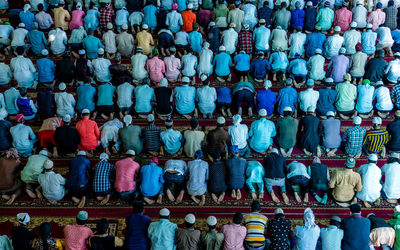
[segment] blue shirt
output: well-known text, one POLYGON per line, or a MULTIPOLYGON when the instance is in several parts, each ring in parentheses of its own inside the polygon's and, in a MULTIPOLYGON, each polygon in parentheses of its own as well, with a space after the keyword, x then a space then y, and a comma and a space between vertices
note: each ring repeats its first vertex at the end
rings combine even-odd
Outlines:
POLYGON ((237 54, 234 58, 235 69, 239 71, 249 71, 250 69, 250 55, 243 53, 237 54))
POLYGON ((316 13, 316 8, 312 7, 312 8, 307 7, 304 11, 305 12, 304 27, 305 30, 313 31, 315 27, 316 19, 317 11, 316 13))
POLYGON ((23 11, 22 10, 19 14, 20 21, 25 24, 25 30, 26 28, 29 32, 32 28, 32 25, 35 21, 35 15, 31 12, 29 10, 25 12, 23 11))
POLYGON ((127 229, 126 230, 124 243, 127 248, 132 250, 149 249, 150 244, 149 240, 147 236, 148 229, 151 222, 151 220, 149 217, 139 213, 135 213, 126 217, 125 221, 127 229))
POLYGON ((148 113, 152 111, 152 104, 151 102, 155 100, 155 96, 154 89, 145 84, 140 86, 136 87, 134 91, 136 96, 135 111, 139 113, 148 113))
POLYGON ((371 224, 369 219, 360 217, 360 214, 356 214, 342 220, 342 228, 344 232, 342 243, 342 250, 353 250, 355 249, 360 250, 369 250, 369 237, 371 224))
POLYGON ((275 93, 269 89, 262 89, 257 92, 257 102, 258 106, 257 110, 264 109, 266 109, 267 113, 268 116, 272 115, 274 110, 274 106, 276 103, 277 102, 276 93, 275 93))
POLYGON ((250 147, 255 151, 259 153, 263 153, 264 152, 271 146, 273 142, 272 137, 276 136, 276 131, 275 126, 273 122, 266 119, 267 118, 262 118, 253 122, 252 121, 251 127, 249 132, 250 142, 250 147))
POLYGON ((38 30, 31 30, 27 35, 27 37, 32 46, 31 48, 34 53, 38 56, 41 55, 41 51, 46 48, 45 47, 45 46, 47 43, 45 36, 43 32, 38 30))
POLYGON ((98 10, 94 9, 89 9, 87 12, 85 17, 84 18, 84 26, 86 30, 91 29, 96 30, 99 24, 99 22, 100 14, 98 10))
POLYGON ((269 42, 270 30, 266 27, 263 25, 254 30, 253 35, 253 41, 255 41, 255 43, 254 45, 256 50, 260 50, 264 51, 269 49, 269 42))
POLYGON ((140 188, 143 195, 143 196, 148 197, 154 196, 162 192, 162 186, 164 182, 163 176, 163 172, 162 168, 158 166, 154 163, 150 163, 149 165, 146 165, 141 168, 141 174, 140 178, 141 183, 140 188))
POLYGON ((303 59, 296 59, 292 61, 291 61, 289 65, 288 71, 293 74, 296 75, 307 75, 308 71, 307 68, 307 64, 305 60, 303 59))
POLYGON ((271 64, 272 70, 277 70, 275 71, 282 70, 286 70, 287 66, 288 68, 289 63, 288 59, 285 53, 280 51, 276 51, 278 52, 273 52, 270 57, 269 62, 271 64))
POLYGON ((393 39, 395 44, 400 44, 400 30, 396 30, 398 29, 394 30, 391 32, 392 38, 393 39))
POLYGON ((299 26, 303 28, 304 22, 305 14, 304 10, 300 9, 301 8, 296 8, 291 14, 291 23, 292 29, 295 29, 299 26))
POLYGON ((128 24, 128 22, 129 12, 125 9, 121 9, 116 12, 115 24, 119 26, 121 26, 123 24, 128 24))
POLYGON ((332 111, 334 112, 336 111, 334 103, 335 103, 337 93, 336 90, 328 88, 323 88, 325 89, 320 89, 318 90, 319 94, 319 98, 317 103, 317 107, 316 110, 319 115, 321 115, 325 116, 328 111, 332 111))
POLYGON ((323 249, 332 250, 342 249, 341 248, 341 242, 343 238, 344 233, 342 229, 340 229, 335 226, 331 225, 326 228, 322 228, 320 231, 320 235, 323 249))
POLYGON ((76 108, 80 113, 84 109, 88 109, 92 112, 95 108, 95 104, 93 100, 96 94, 96 88, 92 86, 87 83, 85 83, 77 88, 77 103, 76 108))
POLYGON ((88 159, 84 156, 77 156, 70 161, 69 166, 69 173, 67 181, 67 186, 70 188, 74 187, 75 188, 88 184, 89 175, 91 171, 91 163, 89 159, 88 159))
POLYGON ((178 131, 171 128, 164 131, 160 133, 161 140, 164 146, 165 151, 166 151, 170 154, 174 154, 178 152, 180 149, 183 143, 183 138, 182 134, 178 131))
POLYGON ((362 51, 368 55, 375 53, 376 49, 376 45, 377 33, 376 33, 371 30, 367 30, 367 31, 362 33, 361 39, 362 43, 362 51))
POLYGON ((267 60, 263 58, 255 58, 251 63, 250 70, 255 79, 264 79, 267 73, 271 68, 270 64, 269 64, 268 60, 267 60))
POLYGON ((113 172, 115 172, 115 166, 105 160, 102 160, 95 166, 93 182, 93 191, 98 193, 107 192, 111 190, 112 188, 110 177, 113 172))
POLYGON ((264 19, 267 26, 271 24, 271 20, 272 10, 270 7, 264 6, 259 9, 258 10, 258 18, 260 19, 264 19))
POLYGON ((220 52, 222 53, 219 53, 214 57, 213 64, 215 68, 215 72, 217 76, 227 76, 231 73, 230 70, 231 65, 232 67, 232 62, 231 57, 230 55, 224 52, 220 52))
POLYGON ((92 36, 94 35, 88 35, 83 41, 83 46, 86 50, 88 59, 92 59, 97 58, 98 54, 97 55, 97 51, 99 48, 103 48, 103 46, 99 38, 92 36))
POLYGON ((193 31, 189 33, 189 43, 191 47, 192 50, 197 53, 201 51, 203 42, 202 36, 200 32, 196 31, 193 31))
POLYGON ((196 91, 195 87, 186 84, 182 86, 180 86, 175 88, 174 92, 175 100, 175 105, 177 110, 179 114, 188 114, 194 111, 195 107, 195 101, 196 91))
POLYGON ((38 78, 39 82, 44 83, 49 83, 53 81, 55 76, 55 66, 53 61, 47 58, 42 58, 36 61, 36 65, 38 69, 38 78))
POLYGON ((167 219, 160 219, 159 221, 151 223, 148 230, 148 235, 151 241, 151 250, 162 250, 166 249, 170 250, 174 250, 176 249, 175 242, 175 232, 178 228, 177 225, 171 222, 167 219))
POLYGON ((154 5, 148 5, 144 7, 143 10, 144 15, 143 24, 147 24, 150 29, 155 29, 157 26, 157 21, 156 17, 157 9, 154 5))
POLYGON ((319 48, 319 49, 323 50, 323 45, 326 39, 326 36, 320 32, 313 32, 315 33, 308 34, 304 45, 305 49, 306 57, 310 57, 314 55, 315 53, 315 49, 319 48))
POLYGON ((98 87, 98 93, 97 106, 109 105, 113 105, 114 104, 113 100, 113 96, 116 89, 115 86, 112 85, 108 83, 104 84, 103 84, 98 87))
POLYGON ((226 87, 222 87, 217 89, 217 103, 231 103, 232 101, 231 93, 231 89, 226 87))
POLYGON ((297 100, 297 92, 294 88, 290 87, 287 87, 280 90, 279 89, 278 98, 278 110, 279 114, 283 114, 283 109, 288 106, 289 107, 291 107, 294 112, 295 108, 295 104, 297 100))
POLYGON ((359 85, 357 86, 358 98, 356 106, 356 110, 360 113, 369 113, 373 109, 373 105, 372 105, 374 90, 375 90, 374 86, 367 84, 363 85, 359 85))

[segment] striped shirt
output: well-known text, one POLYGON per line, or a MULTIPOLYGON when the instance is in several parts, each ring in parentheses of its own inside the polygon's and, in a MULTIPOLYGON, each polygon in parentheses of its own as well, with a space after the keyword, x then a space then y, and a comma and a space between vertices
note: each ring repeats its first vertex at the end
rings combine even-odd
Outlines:
POLYGON ((146 127, 143 130, 144 137, 145 147, 146 150, 155 152, 159 150, 161 145, 160 132, 161 134, 161 128, 160 128, 153 124, 151 124, 146 127))
POLYGON ((253 213, 246 214, 243 219, 245 225, 247 230, 247 234, 245 240, 245 241, 252 242, 263 242, 265 241, 265 237, 264 232, 266 227, 267 221, 267 217, 261 214, 256 212, 251 212, 253 213))
POLYGON ((388 142, 388 133, 386 130, 380 129, 376 129, 367 132, 363 142, 363 144, 370 152, 375 153, 379 153, 382 149, 384 145, 388 142))

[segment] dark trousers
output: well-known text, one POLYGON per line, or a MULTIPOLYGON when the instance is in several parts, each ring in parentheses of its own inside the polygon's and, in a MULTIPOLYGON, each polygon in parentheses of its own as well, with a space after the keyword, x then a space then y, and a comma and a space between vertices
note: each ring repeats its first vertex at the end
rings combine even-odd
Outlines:
POLYGON ((254 99, 254 93, 251 92, 251 91, 244 89, 243 90, 239 90, 239 91, 235 93, 234 100, 234 105, 237 110, 242 104, 243 103, 247 103, 248 106, 254 110, 255 106, 254 99))
POLYGON ((176 173, 171 173, 165 172, 164 175, 165 184, 164 185, 165 189, 170 189, 172 188, 172 184, 176 184, 175 185, 176 190, 180 192, 185 190, 185 180, 184 175, 176 173))

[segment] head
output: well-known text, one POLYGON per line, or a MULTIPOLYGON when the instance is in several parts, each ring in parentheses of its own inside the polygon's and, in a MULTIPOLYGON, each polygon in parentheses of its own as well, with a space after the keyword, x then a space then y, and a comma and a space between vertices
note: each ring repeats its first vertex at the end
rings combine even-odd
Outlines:
POLYGON ((287 7, 287 3, 286 2, 282 2, 280 6, 282 10, 283 9, 286 9, 287 7))
POLYGON ((109 223, 107 219, 103 218, 96 222, 96 228, 97 234, 102 235, 102 234, 106 234, 108 233, 109 223))
POLYGON ((287 116, 291 116, 292 115, 292 111, 293 111, 291 107, 288 106, 284 108, 283 113, 285 117, 287 116))
POLYGON ((170 215, 170 211, 166 208, 162 208, 164 209, 161 209, 159 213, 160 217, 160 219, 168 219, 170 215))
POLYGON ((350 212, 353 214, 359 214, 361 213, 361 209, 362 209, 360 204, 353 204, 348 208, 350 208, 350 212))
POLYGON ((85 225, 87 223, 88 217, 88 213, 85 211, 80 211, 77 216, 76 219, 77 224, 80 225, 85 225))
POLYGON ((230 150, 233 156, 234 155, 239 156, 239 149, 237 145, 232 145, 230 148, 230 150))
POLYGON ((255 200, 254 200, 251 205, 251 211, 254 212, 260 212, 261 210, 261 205, 259 201, 255 200))
POLYGON ((203 157, 203 153, 202 150, 197 150, 195 153, 195 158, 197 159, 201 159, 203 157))
POLYGON ((217 119, 217 127, 224 127, 225 123, 225 118, 223 116, 219 116, 217 119))
POLYGON ((241 224, 243 219, 243 214, 241 213, 235 213, 233 219, 233 223, 236 224, 241 224))
POLYGON ((169 120, 168 118, 165 122, 165 125, 167 129, 171 129, 173 126, 173 120, 169 118, 169 120))
POLYGON ((209 230, 215 230, 217 225, 217 220, 215 216, 209 216, 207 219, 207 223, 209 230))
POLYGON ((341 223, 341 221, 340 217, 336 216, 333 216, 330 221, 330 225, 337 226, 335 227, 340 227, 341 223))
POLYGON ((17 55, 22 56, 25 52, 25 50, 23 46, 18 46, 16 49, 16 51, 17 55))
POLYGON ((83 109, 82 112, 82 117, 85 118, 89 118, 90 114, 90 111, 87 109, 83 109))
POLYGON ((274 212, 274 216, 275 218, 284 217, 284 213, 283 209, 279 208, 277 208, 274 212))
POLYGON ((187 228, 191 228, 194 227, 194 226, 196 219, 194 215, 195 214, 190 213, 186 215, 185 220, 185 225, 187 228))
POLYGON ((21 87, 19 91, 22 97, 26 97, 28 92, 28 89, 24 87, 21 87))
POLYGON ((196 118, 192 118, 190 122, 190 123, 192 130, 196 130, 198 128, 199 124, 198 120, 196 118))
POLYGON ((41 3, 37 5, 37 8, 39 12, 44 10, 44 7, 42 3, 41 3))
POLYGON ((346 160, 345 166, 347 167, 345 168, 352 169, 355 167, 356 162, 354 158, 352 157, 348 157, 346 160))
POLYGON ((372 121, 373 125, 374 128, 377 129, 381 127, 382 123, 382 118, 378 117, 374 117, 372 121))
POLYGON ((144 206, 143 202, 139 201, 135 201, 133 204, 133 213, 138 214, 142 214, 144 210, 144 206))
POLYGON ((219 151, 215 151, 217 152, 214 152, 213 156, 214 160, 221 160, 221 153, 219 151))
POLYGON ((368 157, 368 163, 376 164, 378 160, 378 156, 375 154, 370 154, 368 157))
POLYGON ((30 217, 28 213, 18 213, 17 215, 17 219, 19 223, 20 226, 26 226, 28 225, 30 221, 30 217))

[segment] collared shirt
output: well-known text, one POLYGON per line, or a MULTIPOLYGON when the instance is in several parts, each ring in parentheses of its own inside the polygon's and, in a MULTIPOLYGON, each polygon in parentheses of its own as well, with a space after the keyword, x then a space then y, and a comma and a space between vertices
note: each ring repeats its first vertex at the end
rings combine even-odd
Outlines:
POLYGON ((29 31, 23 28, 18 28, 13 31, 12 36, 11 46, 17 47, 18 46, 24 46, 25 44, 25 39, 29 31))
POLYGON ((341 47, 342 47, 344 40, 344 38, 338 34, 334 34, 336 35, 329 36, 326 41, 325 44, 325 54, 329 60, 332 57, 337 56, 341 47))
POLYGON ((374 91, 375 90, 374 86, 367 84, 363 85, 359 85, 357 86, 358 94, 358 98, 356 106, 356 110, 360 113, 368 113, 372 110, 373 106, 372 104, 374 91))
POLYGON ((196 91, 195 87, 185 84, 185 85, 177 87, 176 87, 174 91, 175 103, 176 108, 179 114, 188 114, 192 112, 195 108, 195 101, 196 91))
POLYGON ((385 177, 385 181, 383 184, 383 190, 388 199, 398 199, 400 196, 400 183, 398 182, 398 178, 400 178, 400 164, 396 162, 395 162, 384 164, 381 170, 382 173, 385 177))
POLYGON ((164 182, 163 175, 163 170, 162 168, 158 166, 153 162, 148 165, 144 165, 141 169, 140 175, 141 183, 140 188, 143 195, 143 196, 148 197, 154 196, 161 193, 162 195, 162 187, 164 182))
POLYGON ((96 122, 92 121, 87 118, 84 118, 76 124, 76 129, 78 132, 81 138, 79 148, 83 150, 95 150, 98 145, 98 141, 100 136, 100 133, 96 122))
POLYGON ((396 4, 397 7, 394 6, 390 6, 386 8, 383 10, 386 15, 385 18, 385 26, 393 30, 397 28, 397 17, 398 11, 397 6, 398 7, 396 4))
POLYGON ((143 13, 138 11, 133 11, 130 15, 128 19, 130 26, 139 25, 141 25, 144 17, 143 13))
POLYGON ((222 53, 219 53, 214 57, 213 64, 215 68, 215 74, 218 76, 226 76, 230 74, 230 68, 232 65, 232 61, 230 55, 224 52, 220 52, 222 53))
POLYGON ((87 31, 89 28, 96 29, 98 28, 99 23, 100 14, 96 7, 88 10, 84 19, 84 26, 87 31))
POLYGON ((112 105, 114 104, 113 99, 114 93, 116 89, 115 86, 111 85, 110 83, 106 83, 101 85, 98 87, 98 96, 96 105, 98 106, 107 105, 112 105))
POLYGON ((335 26, 339 26, 341 29, 341 31, 346 31, 349 27, 352 20, 352 12, 345 7, 343 7, 337 10, 334 17, 334 21, 333 25, 335 26))
POLYGON ((43 11, 41 11, 35 15, 35 19, 38 24, 39 28, 43 30, 50 28, 54 23, 52 18, 51 15, 43 11))
POLYGON ((63 27, 63 30, 68 30, 68 22, 71 18, 70 14, 69 13, 67 9, 66 11, 63 7, 59 7, 54 9, 54 26, 57 27, 63 27))
POLYGON ((379 86, 381 87, 376 88, 373 95, 373 99, 377 98, 376 99, 376 103, 375 105, 376 109, 383 111, 388 111, 393 109, 393 104, 392 102, 390 93, 389 88, 388 88, 384 86, 379 86))
POLYGON ((336 170, 333 174, 328 184, 329 188, 333 188, 332 194, 335 200, 346 202, 354 198, 355 192, 361 191, 362 187, 362 182, 360 174, 356 173, 351 169, 346 168, 344 169, 336 170))
POLYGON ((195 153, 197 150, 201 150, 202 142, 204 141, 205 135, 203 131, 190 130, 186 130, 184 133, 185 144, 184 145, 184 150, 185 154, 189 157, 194 157, 195 153))
POLYGON ((161 141, 160 137, 161 129, 155 125, 153 124, 151 124, 149 125, 143 129, 143 135, 144 139, 145 149, 149 151, 158 151, 161 145, 161 141))
POLYGON ((117 192, 122 192, 131 191, 135 189, 136 185, 135 177, 139 172, 139 164, 133 160, 131 160, 133 159, 129 157, 122 160, 117 161, 116 164, 116 173, 115 188, 117 192))
POLYGON ((118 144, 119 143, 118 138, 118 131, 123 128, 123 123, 116 118, 112 119, 114 120, 110 120, 105 123, 104 124, 101 128, 101 143, 104 148, 108 147, 109 143, 109 142, 113 142, 116 144, 118 144))
POLYGON ((182 30, 180 31, 179 31, 175 34, 174 43, 177 45, 185 46, 189 44, 189 37, 188 33, 182 30))
POLYGON ((31 127, 24 125, 20 123, 10 128, 10 131, 13 141, 12 145, 17 149, 19 153, 25 157, 31 156, 30 155, 32 150, 33 142, 36 138, 35 134, 34 133, 31 128, 31 127))
POLYGON ((55 172, 51 171, 39 175, 38 180, 43 192, 43 196, 50 200, 55 201, 61 200, 64 196, 65 192, 65 188, 64 186, 66 182, 66 179, 61 176, 60 174, 56 174, 55 172))
POLYGON ((315 52, 316 49, 318 48, 322 50, 323 49, 323 45, 326 39, 326 37, 323 33, 319 32, 314 32, 312 33, 307 35, 307 37, 304 45, 306 52, 306 56, 309 57, 313 56, 315 52))
POLYGON ((191 192, 200 193, 206 192, 207 188, 207 181, 209 177, 208 163, 200 159, 196 159, 198 160, 189 161, 188 164, 188 172, 189 178, 187 182, 187 188, 189 191, 189 195, 191 192))
POLYGON ((18 56, 13 58, 12 57, 10 65, 14 75, 14 79, 18 82, 18 86, 21 87, 27 87, 27 88, 31 86, 33 81, 35 78, 36 69, 30 59, 23 56, 18 56))
POLYGON ((353 21, 357 23, 357 28, 365 28, 367 24, 366 20, 367 18, 367 9, 362 5, 358 5, 352 9, 352 15, 353 21))
POLYGON ((0 63, 0 85, 5 85, 9 83, 9 82, 12 78, 12 73, 10 67, 8 65, 4 63, 0 63))
POLYGON ((354 29, 350 29, 352 30, 345 31, 343 36, 344 40, 343 44, 346 49, 346 54, 349 55, 356 53, 355 45, 356 47, 357 43, 361 43, 361 33, 358 31, 354 29))
POLYGON ((156 20, 157 7, 152 4, 148 4, 150 5, 146 5, 143 9, 143 15, 144 13, 143 23, 146 24, 147 24, 150 29, 155 29, 157 26, 157 18, 156 20))
POLYGON ((391 34, 391 30, 387 27, 379 27, 376 31, 378 38, 378 45, 386 46, 389 44, 393 44, 394 41, 391 34))
POLYGON ((49 33, 49 41, 51 44, 51 46, 50 47, 54 55, 55 54, 60 54, 64 52, 66 48, 67 41, 67 37, 66 33, 62 30, 58 28, 54 30, 51 30, 49 33))
POLYGON ((238 50, 241 51, 245 51, 246 54, 252 54, 253 44, 252 34, 251 31, 247 30, 244 30, 240 32, 238 38, 238 50))
POLYGON ((283 114, 283 111, 286 106, 291 107, 294 112, 295 108, 295 104, 297 100, 297 92, 294 88, 290 87, 287 87, 279 90, 277 101, 278 99, 278 110, 279 114, 283 114))
POLYGON ((388 141, 388 133, 386 130, 382 129, 372 129, 366 133, 364 139, 363 144, 370 152, 375 153, 379 153, 388 141))
POLYGON ((153 46, 152 46, 154 43, 153 38, 151 34, 145 30, 143 30, 136 34, 137 45, 138 47, 142 47, 143 51, 143 54, 148 55, 151 53, 153 46))
POLYGON ((176 230, 175 237, 175 242, 177 246, 178 249, 197 250, 200 244, 200 230, 197 230, 193 228, 179 228, 176 230))
POLYGON ((252 122, 251 127, 249 133, 250 140, 250 144, 251 148, 257 152, 261 153, 266 151, 272 144, 273 142, 272 137, 276 136, 276 131, 275 126, 273 122, 266 119, 267 118, 262 118, 260 119, 252 122))
POLYGON ((169 159, 165 164, 164 169, 164 173, 169 171, 176 172, 181 175, 186 175, 188 170, 188 168, 186 162, 182 160, 173 159, 169 159))
MULTIPOLYGON (((264 181, 263 181, 265 173, 265 170, 262 164, 258 161, 249 161, 247 165, 246 172, 246 183, 256 183, 263 187, 264 185, 264 181)), ((247 238, 246 236, 246 240, 253 241, 248 239, 250 232, 249 232, 247 238)), ((262 190, 263 192, 263 188, 259 188, 262 190)), ((244 220, 246 224, 246 219, 244 219, 244 220)), ((264 235, 264 229, 263 231, 263 237, 264 235)), ((260 193, 262 193, 261 190, 260 193)))
POLYGON ((244 149, 247 145, 248 133, 248 129, 247 125, 239 123, 228 127, 228 132, 230 136, 232 145, 237 145, 239 149, 244 149))
POLYGON ((117 49, 116 44, 116 39, 115 41, 116 35, 112 30, 109 30, 103 34, 102 39, 104 41, 104 45, 105 51, 106 52, 111 54, 116 53, 117 49))
POLYGON ((257 23, 257 9, 255 5, 251 3, 245 3, 241 8, 241 9, 244 13, 244 18, 242 22, 242 25, 247 24, 249 25, 251 30, 253 30, 254 27, 257 23))
POLYGON ((322 121, 320 128, 320 131, 322 140, 321 145, 329 149, 332 149, 339 148, 341 143, 340 131, 341 123, 339 119, 332 118, 328 118, 328 119, 322 121))
POLYGON ((277 71, 282 70, 286 70, 287 66, 288 68, 289 62, 287 56, 284 52, 280 51, 275 51, 277 52, 274 52, 270 55, 269 62, 271 66, 272 70, 277 71))
POLYGON ((19 17, 21 22, 25 24, 25 28, 29 31, 32 29, 32 25, 35 21, 35 17, 33 13, 28 10, 26 12, 25 10, 20 12, 19 13, 19 17))
POLYGON ((18 114, 18 108, 16 104, 16 100, 20 97, 21 97, 19 90, 18 90, 14 87, 12 87, 8 89, 4 92, 4 95, 7 113, 13 115, 18 114))
POLYGON ((294 234, 296 238, 296 245, 294 249, 296 250, 311 249, 315 249, 317 244, 318 239, 320 235, 320 230, 319 226, 314 224, 310 227, 305 226, 296 226, 294 230, 294 234))
POLYGON ((197 57, 191 53, 188 53, 182 57, 182 65, 181 63, 182 69, 182 74, 185 76, 191 77, 195 76, 196 72, 197 64, 197 57))
POLYGON ((155 100, 155 98, 154 89, 150 87, 146 84, 145 84, 135 88, 134 93, 135 91, 136 100, 135 107, 135 111, 141 113, 146 113, 151 112, 152 108, 151 102, 155 100))
POLYGON ((259 79, 263 80, 267 74, 267 73, 271 68, 271 67, 267 59, 261 58, 256 58, 254 59, 253 59, 250 65, 250 70, 255 79, 259 79))
POLYGON ((310 108, 315 111, 319 97, 319 92, 311 88, 308 88, 308 89, 299 93, 298 100, 300 105, 300 109, 305 112, 307 112, 309 109, 310 108))
POLYGON ((175 240, 175 233, 177 229, 177 225, 171 222, 167 219, 160 219, 160 221, 150 223, 148 231, 148 235, 150 239, 151 243, 151 250, 159 250, 168 249, 175 250, 176 248, 174 238, 175 240))
POLYGON ((367 30, 367 31, 362 33, 361 39, 362 43, 362 51, 368 55, 375 53, 376 49, 376 45, 377 33, 372 31, 373 30, 367 30))
POLYGON ((221 43, 226 49, 226 53, 231 54, 232 54, 236 51, 236 47, 238 42, 238 33, 232 28, 226 29, 228 30, 223 31, 221 38, 221 43))
POLYGON ((164 58, 165 68, 166 68, 165 77, 169 80, 177 80, 180 73, 181 63, 180 59, 175 57, 174 55, 170 55, 170 56, 164 58))
POLYGON ((131 107, 133 103, 132 99, 132 95, 134 90, 135 89, 133 85, 128 82, 125 82, 117 87, 117 90, 116 90, 118 98, 117 103, 119 108, 127 108, 131 107))
POLYGON ((61 117, 63 117, 67 114, 69 114, 72 118, 74 114, 74 109, 76 102, 76 101, 73 95, 66 92, 59 92, 54 94, 54 97, 57 108, 57 115, 61 117))
POLYGON ((365 72, 365 66, 367 62, 368 58, 368 55, 365 53, 361 51, 359 51, 357 52, 351 56, 350 65, 350 74, 354 77, 360 77, 364 76, 365 72))
POLYGON ((215 250, 222 249, 222 248, 224 241, 224 234, 219 232, 215 230, 211 230, 213 231, 208 231, 207 233, 203 233, 201 236, 201 242, 204 249, 209 250, 215 250))
POLYGON ((305 15, 305 14, 304 10, 300 9, 301 8, 297 8, 291 12, 291 25, 292 29, 294 29, 299 26, 303 28, 304 21, 305 15))
POLYGON ((304 9, 305 14, 304 23, 304 29, 309 31, 313 31, 315 26, 316 20, 317 12, 315 7, 308 7, 304 9))
POLYGON ((357 97, 357 87, 349 82, 347 80, 346 82, 340 83, 336 86, 337 95, 336 98, 336 103, 335 105, 338 111, 349 111, 354 110, 355 102, 355 101, 357 97))
POLYGON ((222 227, 221 230, 225 237, 224 245, 224 249, 237 250, 244 250, 243 243, 244 240, 247 234, 247 230, 245 226, 238 224, 230 223, 232 224, 227 224, 222 227))
POLYGON ((381 190, 382 186, 380 182, 382 176, 381 174, 381 170, 376 164, 372 163, 368 163, 361 166, 359 168, 357 172, 361 175, 362 183, 362 190, 357 193, 357 198, 363 201, 371 202, 372 203, 376 201, 381 195, 381 190))
POLYGON ((363 143, 363 140, 366 133, 366 129, 361 127, 358 125, 355 126, 346 130, 342 137, 342 139, 347 142, 346 143, 345 149, 347 153, 348 154, 354 156, 358 155, 361 151, 363 143))
POLYGON ((319 10, 317 14, 316 21, 317 22, 316 25, 320 26, 322 31, 325 31, 330 29, 334 20, 334 12, 331 8, 327 7, 326 7, 319 9, 319 10))
POLYGON ((271 47, 272 51, 276 51, 282 49, 283 51, 287 50, 288 46, 288 43, 287 32, 281 28, 276 28, 272 30, 271 35, 269 38, 269 39, 271 42, 271 47))
POLYGON ((98 55, 97 52, 99 48, 103 48, 103 46, 99 38, 92 36, 94 35, 88 35, 83 41, 83 46, 86 50, 88 59, 92 59, 97 58, 98 55))
POLYGON ((235 31, 239 33, 242 29, 242 23, 244 19, 244 11, 238 8, 235 8, 229 12, 227 22, 229 23, 233 23, 236 25, 235 30, 235 31))
POLYGON ((304 52, 304 46, 306 39, 307 35, 305 33, 297 32, 291 35, 289 39, 290 52, 289 53, 289 58, 294 58, 296 54, 302 55, 304 52))
MULTIPOLYGON (((245 225, 247 230, 247 234, 245 240, 245 241, 258 243, 256 242, 262 242, 262 244, 265 240, 265 238, 264 233, 266 228, 267 222, 267 217, 257 212, 251 212, 251 213, 244 215, 243 218, 244 225, 245 225)), ((263 169, 259 162, 257 162, 261 167, 262 171, 263 169)), ((261 177, 261 183, 263 183, 263 179, 261 177)))
MULTIPOLYGON (((72 30, 70 37, 68 41, 69 44, 78 43, 78 44, 83 43, 83 40, 87 37, 87 33, 83 26, 80 27, 80 28, 72 30)), ((107 45, 106 48, 106 50, 108 53, 107 49, 107 45)), ((103 39, 104 41, 104 37, 103 35, 103 39)))
POLYGON ((387 78, 389 82, 395 83, 397 82, 399 77, 400 77, 400 59, 397 59, 390 61, 385 71, 385 74, 387 74, 387 78))
POLYGON ((196 15, 191 11, 193 10, 186 10, 181 13, 183 22, 182 29, 183 30, 187 32, 189 32, 193 30, 193 24, 196 23, 196 15))
POLYGON ((140 213, 133 213, 125 218, 125 222, 127 227, 125 237, 125 246, 131 249, 149 249, 150 245, 150 242, 147 236, 149 226, 152 220, 147 216, 140 213))
POLYGON ((163 61, 156 56, 146 61, 146 68, 149 73, 150 79, 155 82, 158 83, 163 77, 164 72, 165 74, 165 65, 163 61))
MULTIPOLYGON (((213 63, 212 65, 213 59, 213 51, 207 48, 205 48, 203 47, 199 54, 199 61, 198 65, 197 70, 198 75, 205 74, 211 75, 213 72, 213 63)), ((177 72, 178 74, 180 73, 178 72, 177 72)))
POLYGON ((64 234, 65 244, 67 249, 79 249, 86 250, 87 248, 86 246, 88 242, 89 238, 93 236, 93 234, 92 230, 84 225, 66 225, 63 230, 64 234))
POLYGON ((183 24, 182 15, 175 10, 171 10, 173 11, 167 14, 166 20, 166 24, 171 32, 175 33, 178 32, 183 24))
POLYGON ((191 31, 193 32, 190 32, 188 37, 190 46, 193 51, 194 52, 198 53, 201 50, 203 42, 202 36, 200 32, 196 31, 191 31))
POLYGON ((314 55, 309 59, 307 63, 307 67, 309 71, 309 78, 313 79, 315 81, 319 81, 325 78, 325 75, 326 73, 324 68, 325 64, 325 59, 323 56, 318 54, 319 55, 314 55))
POLYGON ((38 76, 39 82, 46 83, 51 83, 54 79, 55 70, 55 66, 53 61, 47 58, 42 58, 36 61, 36 65, 38 69, 38 76))
POLYGON ((266 26, 262 25, 261 26, 255 29, 253 33, 253 37, 255 49, 258 50, 267 51, 269 48, 269 40, 271 32, 266 26))
POLYGON ((69 164, 69 174, 68 178, 67 185, 70 188, 79 187, 85 185, 87 185, 89 181, 89 176, 91 172, 92 169, 90 160, 84 156, 77 156, 72 159, 69 164))
POLYGON ((28 158, 28 162, 26 164, 24 168, 21 172, 21 180, 25 182, 37 182, 38 180, 38 175, 42 173, 44 168, 43 166, 45 161, 49 159, 47 156, 36 154, 38 155, 33 155, 28 158))
POLYGON ((131 57, 132 73, 132 77, 136 80, 141 80, 147 77, 148 75, 148 73, 145 67, 146 67, 147 56, 141 53, 137 53, 131 57))
POLYGON ((377 30, 380 25, 383 24, 384 24, 386 15, 382 10, 383 9, 376 9, 376 10, 371 12, 367 18, 367 22, 373 25, 372 29, 373 31, 377 30))
POLYGON ((308 72, 306 62, 304 59, 299 59, 299 58, 290 62, 288 69, 289 72, 295 75, 301 75, 306 76, 308 72))
POLYGON ((111 64, 110 60, 109 60, 105 58, 97 58, 91 61, 95 72, 95 74, 97 81, 102 83, 111 81, 112 77, 110 72, 109 67, 111 64))
POLYGON ((84 109, 89 109, 89 111, 93 111, 95 107, 93 100, 96 94, 96 88, 87 83, 85 83, 77 88, 77 95, 78 99, 77 100, 77 104, 76 109, 80 112, 84 109))
POLYGON ((111 190, 111 183, 110 179, 111 173, 115 171, 115 166, 105 160, 101 160, 95 167, 93 181, 93 191, 101 193, 102 192, 106 192, 111 190))
POLYGON ((331 225, 326 228, 322 228, 320 231, 320 235, 322 244, 322 250, 341 250, 341 242, 343 238, 344 233, 343 230, 333 225, 331 225))
POLYGON ((120 32, 116 37, 116 41, 118 50, 122 56, 128 56, 132 53, 134 46, 134 39, 132 35, 127 33, 128 32, 120 32))
POLYGON ((211 114, 215 110, 216 106, 215 102, 217 98, 217 96, 216 91, 214 87, 205 86, 197 89, 196 94, 196 99, 198 102, 198 106, 201 113, 206 114, 211 114))
POLYGON ((164 131, 160 133, 161 140, 164 146, 164 149, 170 154, 174 154, 178 152, 181 147, 183 142, 183 138, 181 133, 178 131, 171 128, 164 131))
POLYGON ((9 38, 10 36, 10 34, 12 34, 14 30, 14 28, 10 25, 1 24, 0 27, 0 37, 3 38, 9 38))
POLYGON ((289 26, 289 23, 291 19, 291 13, 289 10, 285 9, 280 9, 276 11, 273 14, 272 20, 274 24, 274 27, 281 26, 281 27, 283 30, 287 30, 289 26))

